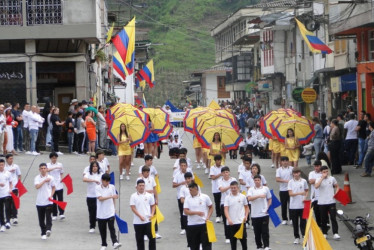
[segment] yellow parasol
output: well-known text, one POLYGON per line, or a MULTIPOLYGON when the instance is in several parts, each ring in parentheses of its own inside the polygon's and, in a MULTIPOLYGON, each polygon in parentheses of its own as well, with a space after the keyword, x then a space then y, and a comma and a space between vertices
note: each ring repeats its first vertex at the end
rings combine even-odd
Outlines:
POLYGON ((283 118, 290 117, 290 113, 289 113, 284 109, 277 109, 279 110, 272 111, 267 114, 263 117, 261 118, 260 123, 260 130, 263 135, 270 139, 274 138, 273 137, 272 130, 271 132, 270 124, 275 120, 279 118, 283 118))
POLYGON ((212 115, 208 113, 206 113, 194 119, 193 129, 194 133, 195 134, 204 129, 208 127, 216 126, 218 125, 222 125, 235 128, 237 131, 239 127, 236 127, 233 121, 229 118, 218 115, 212 115))
POLYGON ((208 106, 209 108, 216 109, 221 109, 220 105, 215 101, 213 99, 208 106))
POLYGON ((169 114, 168 114, 163 110, 160 108, 144 108, 142 111, 149 115, 150 119, 152 122, 154 126, 154 128, 153 132, 158 134, 164 132, 167 127, 167 126, 169 123, 169 114))
POLYGON ((211 116, 212 118, 215 114, 214 110, 204 107, 205 108, 198 107, 200 108, 197 108, 187 111, 183 121, 184 130, 189 132, 192 133, 193 133, 193 123, 195 118, 207 113, 211 114, 211 116))
POLYGON ((221 138, 221 141, 225 146, 228 150, 237 148, 242 139, 239 134, 237 130, 232 127, 228 126, 220 125, 216 125, 218 126, 213 126, 205 128, 204 129, 199 131, 195 134, 202 146, 206 148, 210 148, 210 145, 213 140, 214 135, 215 133, 219 133, 221 138))

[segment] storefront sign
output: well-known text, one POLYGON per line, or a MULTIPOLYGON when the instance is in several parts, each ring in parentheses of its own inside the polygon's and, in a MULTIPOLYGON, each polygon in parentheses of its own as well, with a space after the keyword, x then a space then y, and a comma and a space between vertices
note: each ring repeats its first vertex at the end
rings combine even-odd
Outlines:
POLYGON ((315 102, 317 98, 317 94, 315 90, 312 88, 305 88, 302 92, 301 96, 303 101, 306 103, 311 103, 315 102))
POLYGON ((330 81, 331 81, 331 92, 334 93, 340 92, 340 78, 338 77, 332 77, 330 81))
POLYGON ((5 79, 9 80, 14 79, 23 79, 24 77, 24 75, 20 72, 16 72, 12 71, 14 72, 0 72, 0 79, 5 79))
POLYGON ((264 80, 262 81, 258 81, 258 90, 262 92, 272 91, 273 89, 272 85, 272 81, 270 80, 264 80))
POLYGON ((301 96, 302 93, 304 89, 305 88, 297 87, 293 89, 292 94, 292 98, 293 98, 295 102, 300 103, 304 102, 303 101, 302 97, 301 96))
POLYGON ((341 90, 342 92, 349 91, 355 91, 356 89, 356 73, 354 73, 350 74, 344 75, 340 77, 341 85, 341 90))

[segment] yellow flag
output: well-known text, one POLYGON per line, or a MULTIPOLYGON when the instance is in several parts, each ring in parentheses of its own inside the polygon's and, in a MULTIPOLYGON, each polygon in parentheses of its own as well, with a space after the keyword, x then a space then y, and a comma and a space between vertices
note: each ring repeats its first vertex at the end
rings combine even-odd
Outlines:
POLYGON ((304 249, 307 245, 307 249, 317 249, 332 250, 332 248, 329 244, 327 240, 325 239, 321 230, 313 217, 313 209, 310 209, 309 218, 308 218, 306 227, 304 241, 303 240, 303 245, 304 249))
POLYGON ((112 37, 113 32, 114 28, 114 22, 113 22, 111 27, 108 31, 107 34, 106 43, 109 43, 112 37))
POLYGON ((246 196, 246 191, 244 190, 240 193, 246 196))
POLYGON ((156 190, 157 194, 161 193, 161 189, 159 181, 159 177, 157 176, 155 176, 156 188, 156 190))
POLYGON ((244 222, 243 221, 239 229, 235 234, 234 237, 238 239, 242 239, 243 237, 244 226, 244 222))
POLYGON ((204 188, 204 185, 202 181, 195 172, 194 174, 194 180, 196 184, 202 188, 203 186, 204 188))
POLYGON ((155 230, 156 220, 157 220, 156 216, 152 216, 154 217, 151 219, 151 229, 152 237, 155 238, 156 238, 156 234, 155 230))
POLYGON ((213 222, 208 220, 206 223, 208 238, 209 242, 211 242, 212 243, 217 241, 214 227, 213 222))
POLYGON ((157 205, 156 206, 156 215, 157 223, 159 223, 163 222, 165 218, 164 217, 160 210, 159 209, 157 205))

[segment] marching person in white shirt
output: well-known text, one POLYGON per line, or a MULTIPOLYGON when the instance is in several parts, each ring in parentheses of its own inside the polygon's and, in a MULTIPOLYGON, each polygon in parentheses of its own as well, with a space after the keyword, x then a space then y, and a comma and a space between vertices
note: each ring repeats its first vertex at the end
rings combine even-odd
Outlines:
POLYGON ((119 199, 115 189, 114 185, 110 184, 110 180, 111 178, 109 174, 103 174, 101 178, 101 185, 97 185, 95 188, 97 199, 97 220, 102 242, 101 246, 101 250, 105 250, 107 246, 106 238, 107 234, 107 225, 110 232, 110 236, 113 244, 113 248, 118 249, 122 244, 118 242, 116 234, 114 225, 115 221, 115 199, 119 199))
MULTIPOLYGON (((180 200, 183 205, 186 198, 186 197, 190 196, 190 192, 188 187, 190 183, 194 182, 192 173, 188 172, 187 171, 184 175, 184 176, 186 183, 186 184, 181 187, 180 192, 180 200)), ((188 227, 187 226, 187 216, 183 211, 183 216, 182 216, 184 228, 188 227)), ((186 230, 185 229, 181 229, 183 230, 179 233, 182 235, 186 234, 186 230)), ((199 193, 200 191, 200 186, 199 188, 199 193)), ((188 241, 188 236, 187 239, 188 241)))
POLYGON ((88 172, 84 174, 83 181, 87 183, 87 196, 86 201, 88 209, 89 215, 89 220, 90 226, 89 233, 93 233, 95 232, 96 224, 97 202, 96 193, 96 187, 97 185, 101 185, 101 178, 103 174, 100 168, 98 163, 96 161, 92 161, 89 167, 89 171, 88 172))
POLYGON ((225 243, 228 244, 230 243, 230 235, 226 218, 224 211, 224 204, 226 196, 230 194, 230 184, 234 181, 236 181, 236 178, 230 176, 230 171, 229 167, 226 166, 221 169, 222 176, 218 181, 218 188, 221 193, 221 199, 220 204, 221 212, 224 226, 225 240, 226 238, 225 243))
MULTIPOLYGON (((242 223, 245 223, 249 213, 249 208, 246 196, 240 193, 239 185, 237 181, 232 181, 230 184, 230 193, 225 197, 224 204, 224 213, 227 221, 227 225, 228 229, 230 242, 231 246, 231 250, 237 250, 237 240, 234 236, 239 229, 242 223)), ((243 236, 240 240, 243 250, 247 250, 247 234, 245 228, 243 231, 243 236)))
POLYGON ((247 197, 248 201, 251 201, 251 216, 254 232, 257 249, 269 250, 269 219, 268 210, 271 204, 272 200, 271 194, 269 188, 262 185, 261 175, 255 175, 254 180, 255 186, 250 188, 248 191, 247 197))
POLYGON ((309 188, 306 180, 300 177, 301 173, 301 169, 296 167, 292 169, 293 178, 288 183, 288 190, 290 197, 290 202, 289 211, 293 226, 294 234, 295 239, 294 244, 300 244, 299 224, 300 222, 300 226, 301 235, 303 238, 305 234, 306 220, 302 218, 304 206, 304 201, 307 197, 309 188))
POLYGON ((153 157, 149 155, 144 156, 145 164, 140 166, 138 171, 139 177, 142 177, 142 170, 145 166, 149 168, 150 170, 150 176, 153 176, 151 177, 156 178, 157 175, 158 177, 158 173, 156 169, 153 165, 153 157))
POLYGON ((282 225, 287 225, 288 217, 290 220, 292 219, 287 216, 287 213, 291 213, 288 211, 290 200, 290 198, 288 188, 288 182, 292 179, 293 175, 292 176, 293 167, 289 165, 289 160, 287 156, 283 156, 282 158, 281 156, 281 167, 277 168, 276 173, 276 180, 279 184, 279 195, 281 204, 282 220, 282 225))
POLYGON ((312 203, 313 210, 315 215, 316 221, 319 227, 321 227, 321 220, 319 208, 318 204, 319 190, 314 187, 315 183, 322 175, 321 170, 321 166, 322 164, 320 160, 316 160, 313 165, 314 165, 314 171, 310 171, 308 179, 309 179, 309 184, 311 184, 311 190, 310 195, 312 203))
POLYGON ((98 150, 96 153, 96 159, 99 164, 100 167, 103 172, 109 174, 110 172, 110 165, 108 160, 105 156, 105 154, 103 150, 98 150))
POLYGON ((240 189, 243 191, 247 192, 247 187, 246 189, 247 183, 245 182, 251 178, 252 180, 252 174, 251 170, 252 158, 251 158, 247 156, 243 156, 243 162, 244 168, 239 168, 239 182, 241 185, 240 189))
POLYGON ((135 235, 137 244, 137 250, 145 250, 144 241, 144 236, 147 236, 149 239, 149 250, 156 250, 156 240, 152 237, 151 224, 151 219, 155 213, 155 208, 156 204, 153 195, 145 191, 145 181, 141 179, 136 182, 136 188, 137 192, 133 193, 130 198, 130 203, 131 209, 134 214, 133 224, 134 224, 135 235))
MULTIPOLYGON (((84 168, 83 172, 83 176, 84 178, 85 174, 89 173, 90 167, 92 162, 96 162, 96 156, 94 155, 90 155, 89 158, 89 165, 84 168)), ((102 169, 100 169, 102 171, 99 171, 103 174, 104 173, 102 169)), ((99 163, 97 163, 99 167, 100 168, 100 167, 99 163)))
POLYGON ((46 240, 51 234, 52 222, 51 214, 52 216, 52 202, 48 199, 52 199, 55 191, 55 185, 54 178, 50 175, 48 175, 48 171, 46 163, 40 163, 39 168, 40 174, 35 177, 34 181, 34 185, 37 190, 37 194, 36 205, 38 213, 39 223, 41 230, 41 235, 42 240, 46 240))
MULTIPOLYGON (((13 164, 13 156, 12 154, 8 154, 6 155, 6 159, 5 170, 9 172, 10 172, 11 176, 13 189, 12 191, 17 197, 18 195, 18 189, 16 186, 19 180, 20 182, 21 178, 21 172, 20 168, 17 164, 13 164)), ((11 201, 10 216, 11 220, 13 220, 12 223, 16 225, 18 222, 17 216, 18 212, 13 201, 14 200, 11 201)))
POLYGON ((187 171, 193 172, 192 171, 192 166, 190 158, 187 157, 187 152, 189 151, 185 148, 181 148, 179 151, 179 158, 177 159, 176 160, 173 166, 173 178, 177 172, 178 173, 180 166, 180 159, 185 159, 187 163, 187 171))
POLYGON ((221 165, 222 157, 221 155, 215 155, 214 158, 215 163, 210 169, 210 175, 212 186, 212 191, 214 198, 215 207, 216 215, 216 223, 220 223, 221 221, 221 217, 222 213, 220 203, 221 205, 221 193, 219 189, 218 188, 218 182, 221 178, 223 174, 222 175, 221 169, 224 167, 221 165))
POLYGON ((0 232, 4 232, 6 228, 7 229, 10 229, 10 222, 11 206, 12 200, 11 195, 13 187, 11 173, 6 170, 5 169, 5 163, 4 159, 0 159, 0 226, 1 224, 0 232), (5 213, 5 219, 4 216, 4 211, 5 213))
MULTIPOLYGON (((62 163, 58 162, 57 161, 58 155, 56 152, 52 152, 49 156, 51 162, 47 164, 48 171, 53 178, 54 178, 55 190, 53 197, 54 200, 63 201, 63 185, 61 181, 64 172, 62 163)), ((57 204, 53 204, 53 211, 52 220, 56 220, 57 218, 57 209, 58 211, 60 216, 60 220, 64 220, 65 219, 64 210, 56 205, 57 204)))
POLYGON ((208 195, 199 192, 198 185, 193 181, 189 186, 191 196, 187 197, 184 202, 184 213, 188 216, 187 229, 187 234, 189 245, 191 250, 199 250, 201 244, 203 250, 211 250, 212 244, 209 242, 207 232, 206 221, 209 220, 213 212, 212 202, 208 195))

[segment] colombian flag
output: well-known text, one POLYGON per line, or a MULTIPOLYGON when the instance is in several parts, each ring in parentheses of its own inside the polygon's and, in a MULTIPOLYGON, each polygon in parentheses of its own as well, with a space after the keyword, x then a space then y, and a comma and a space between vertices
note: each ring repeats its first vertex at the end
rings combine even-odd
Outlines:
POLYGON ((136 76, 140 82, 141 81, 144 80, 145 82, 149 84, 150 88, 153 88, 155 84, 154 73, 154 66, 152 58, 137 74, 136 76))
POLYGON ((112 41, 124 64, 127 71, 126 73, 124 70, 123 74, 129 75, 133 74, 134 70, 135 45, 135 16, 112 40, 112 41))
POLYGON ((311 52, 316 53, 328 54, 332 53, 332 50, 325 44, 316 36, 311 32, 307 30, 303 23, 302 23, 298 20, 295 18, 296 21, 299 28, 299 30, 304 40, 308 46, 311 51, 311 52))
POLYGON ((113 72, 115 76, 119 78, 124 82, 126 78, 126 75, 128 75, 128 73, 125 65, 118 51, 114 53, 113 58, 113 67, 114 71, 113 72))

